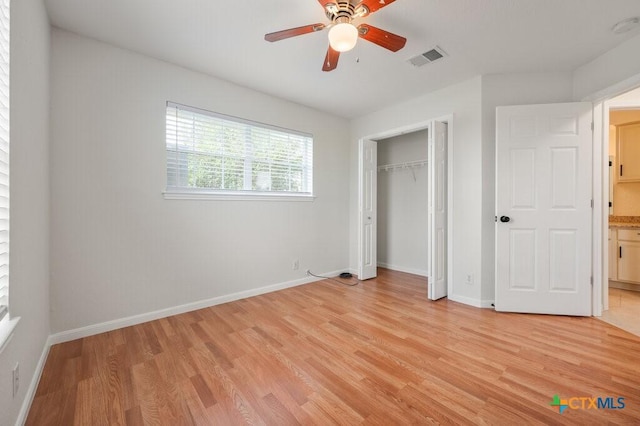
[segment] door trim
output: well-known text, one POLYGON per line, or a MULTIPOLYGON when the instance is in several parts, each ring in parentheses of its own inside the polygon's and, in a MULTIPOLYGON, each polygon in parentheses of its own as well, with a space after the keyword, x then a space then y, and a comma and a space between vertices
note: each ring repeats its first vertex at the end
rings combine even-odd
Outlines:
MULTIPOLYGON (((453 241, 452 212, 454 187, 453 176, 453 158, 454 114, 448 114, 423 121, 391 129, 381 132, 359 138, 358 143, 358 162, 361 161, 360 155, 362 155, 361 148, 363 141, 367 139, 376 141, 422 130, 429 129, 431 121, 439 121, 447 124, 447 222, 447 291, 448 295, 453 294, 453 285, 452 281, 453 273, 453 241)), ((362 250, 360 238, 361 227, 358 219, 358 233, 357 231, 358 245, 358 271, 361 267, 362 255, 362 250)), ((360 207, 364 198, 359 184, 358 193, 358 218, 360 215, 360 207)))

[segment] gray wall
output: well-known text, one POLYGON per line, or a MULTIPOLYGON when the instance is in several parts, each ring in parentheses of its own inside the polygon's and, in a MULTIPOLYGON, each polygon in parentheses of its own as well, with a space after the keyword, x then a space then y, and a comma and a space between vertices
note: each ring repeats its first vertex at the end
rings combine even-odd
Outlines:
POLYGON ((11 121, 10 126, 11 178, 10 307, 12 317, 21 316, 13 337, 0 356, 0 425, 10 425, 15 423, 49 336, 49 158, 49 87, 50 31, 47 15, 41 0, 20 0, 11 2, 11 121), (20 366, 20 392, 12 399, 11 371, 17 362, 20 366))
POLYGON ((623 84, 624 89, 619 87, 613 92, 609 89, 626 82, 636 86, 640 84, 640 57, 637 53, 640 49, 640 35, 637 35, 594 59, 590 62, 579 67, 573 73, 573 99, 579 101, 587 97, 591 100, 602 100, 600 96, 592 96, 604 90, 610 93, 629 90, 629 84, 623 84))
POLYGON ((52 63, 52 155, 51 172, 52 204, 51 303, 53 332, 59 332, 303 278, 307 268, 321 274, 348 267, 348 186, 348 121, 106 44, 54 28, 52 63), (317 198, 312 202, 274 201, 220 201, 164 200, 162 193, 166 186, 165 107, 166 100, 314 134, 314 191, 317 198), (291 270, 294 259, 299 259, 299 270, 291 270))

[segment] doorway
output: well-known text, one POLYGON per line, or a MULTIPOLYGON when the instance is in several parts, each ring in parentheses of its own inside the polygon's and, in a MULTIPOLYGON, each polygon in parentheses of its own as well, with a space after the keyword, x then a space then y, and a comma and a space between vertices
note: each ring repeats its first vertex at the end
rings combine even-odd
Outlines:
MULTIPOLYGON (((576 265, 588 266, 591 272, 591 276, 579 280, 582 284, 591 282, 591 303, 592 307, 590 315, 601 317, 603 311, 609 308, 608 294, 609 262, 608 238, 609 230, 609 158, 609 109, 640 109, 640 74, 625 83, 627 91, 622 96, 620 87, 622 83, 595 94, 583 101, 589 101, 589 122, 593 134, 592 141, 593 163, 589 168, 593 173, 592 178, 584 179, 582 183, 586 183, 593 188, 591 200, 582 200, 579 206, 586 206, 590 204, 593 209, 593 215, 591 231, 592 241, 584 245, 591 248, 591 263, 586 259, 581 259, 576 265)), ((525 120, 517 118, 517 125, 509 127, 511 131, 522 129, 526 133, 535 128, 533 120, 528 128, 525 120)), ((566 117, 556 120, 547 121, 543 120, 538 122, 552 124, 556 127, 566 121, 566 117)), ((500 222, 510 222, 508 214, 502 219, 501 213, 497 213, 496 219, 500 217, 500 222)), ((498 285, 496 291, 496 310, 498 305, 498 285)), ((520 261, 520 256, 508 259, 520 261)), ((571 129, 566 128, 564 133, 572 133, 571 129)), ((518 173, 525 169, 517 168, 518 173)), ((563 255, 569 251, 561 250, 563 255)), ((527 263, 520 265, 527 267, 527 263)), ((519 191, 518 198, 522 195, 519 191)), ((518 287, 513 285, 508 288, 518 287)), ((579 178, 576 182, 582 182, 579 178)), ((558 129, 563 130, 561 125, 558 129)), ((496 256, 497 260, 502 257, 496 256)), ((568 281, 563 278, 562 282, 568 281)), ((548 272, 543 275, 548 276, 548 272)))
POLYGON ((378 167, 388 168, 416 166, 426 160, 427 183, 426 190, 428 209, 423 218, 427 231, 426 241, 427 251, 427 294, 430 299, 436 300, 448 295, 451 272, 449 259, 452 251, 447 238, 450 233, 450 208, 452 197, 451 191, 447 191, 447 183, 452 173, 451 165, 452 116, 429 121, 371 136, 361 139, 359 143, 359 211, 358 242, 358 275, 362 280, 375 277, 378 264, 378 167), (387 139, 410 134, 423 131, 428 136, 426 142, 427 158, 383 164, 378 161, 378 143, 387 139))
POLYGON ((609 160, 607 173, 603 173, 603 187, 608 188, 608 215, 602 215, 609 219, 603 221, 607 227, 607 238, 603 240, 603 267, 607 276, 603 278, 602 294, 603 310, 601 319, 628 331, 640 335, 640 329, 636 320, 640 312, 640 235, 640 163, 635 164, 640 157, 640 89, 635 89, 613 98, 605 102, 603 114, 604 122, 603 135, 603 155, 608 154, 609 160), (639 175, 633 175, 637 169, 639 175))
POLYGON ((428 212, 428 179, 427 166, 428 144, 428 129, 425 129, 377 141, 378 154, 377 179, 377 266, 426 277, 428 273, 428 223, 426 219, 428 212))

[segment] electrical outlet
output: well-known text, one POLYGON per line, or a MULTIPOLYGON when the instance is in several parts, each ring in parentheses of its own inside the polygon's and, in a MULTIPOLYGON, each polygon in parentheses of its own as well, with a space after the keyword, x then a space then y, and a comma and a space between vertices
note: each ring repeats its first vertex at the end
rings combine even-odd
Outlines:
POLYGON ((473 274, 467 274, 466 277, 466 284, 473 284, 473 274))
POLYGON ((16 365, 12 371, 13 392, 13 397, 15 398, 18 393, 19 389, 19 364, 16 364, 16 365))
POLYGON ((297 259, 295 260, 294 261, 292 267, 293 270, 298 270, 299 268, 299 260, 297 259))

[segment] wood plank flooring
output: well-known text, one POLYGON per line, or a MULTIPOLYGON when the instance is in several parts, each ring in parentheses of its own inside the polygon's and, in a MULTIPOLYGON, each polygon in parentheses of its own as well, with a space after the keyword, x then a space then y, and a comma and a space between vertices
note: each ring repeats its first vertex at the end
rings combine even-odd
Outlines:
MULTIPOLYGON (((381 269, 378 278, 350 287, 327 280, 154 321, 58 345, 52 346, 26 425, 92 425, 379 424, 383 425, 418 424, 640 424, 640 338, 596 319, 498 313, 445 300, 434 302, 426 300, 424 278, 381 269), (551 404, 554 394, 565 400, 572 397, 606 397, 624 397, 625 409, 566 409, 562 414, 551 404)), ((571 400, 577 408, 581 400, 571 400)))

